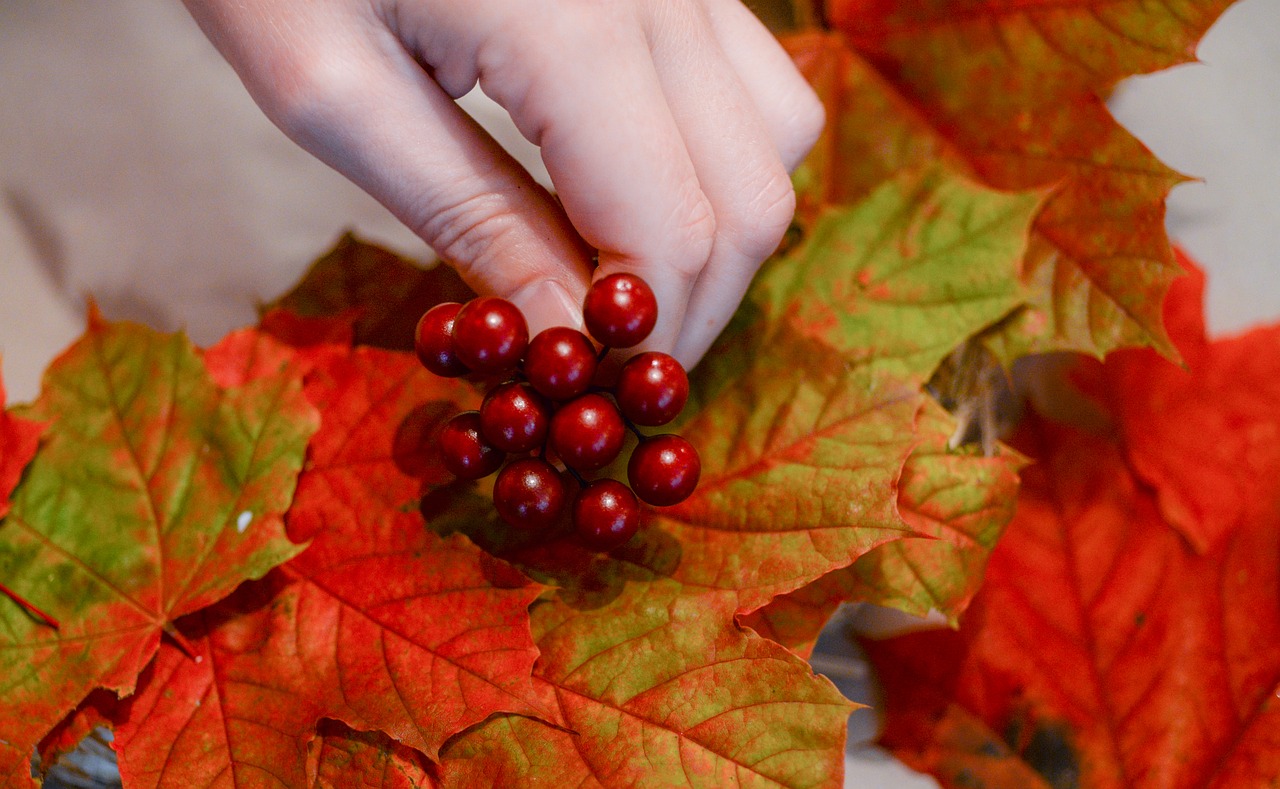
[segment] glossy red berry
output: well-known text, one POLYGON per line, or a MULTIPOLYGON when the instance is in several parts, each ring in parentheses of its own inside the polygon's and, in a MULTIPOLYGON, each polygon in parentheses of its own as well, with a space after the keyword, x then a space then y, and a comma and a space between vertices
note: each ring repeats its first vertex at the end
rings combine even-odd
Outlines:
POLYGON ((473 371, 488 374, 496 374, 512 369, 520 362, 528 343, 528 327, 523 315, 516 306, 507 300, 495 297, 482 297, 474 299, 463 306, 454 319, 452 335, 454 349, 458 359, 473 371))
POLYGON ((480 422, 483 435, 495 447, 509 453, 527 452, 540 448, 546 439, 551 417, 550 404, 528 385, 516 382, 499 384, 485 396, 480 409, 480 422))
POLYGON ((626 428, 618 411, 609 399, 599 394, 589 393, 562 405, 552 418, 549 434, 549 446, 565 464, 579 471, 594 471, 607 465, 617 457, 624 443, 626 428))
POLYGON ((667 424, 680 413, 687 401, 689 393, 689 381, 683 366, 674 358, 667 354, 658 352, 646 352, 633 357, 624 364, 616 381, 614 394, 621 412, 635 424, 646 426, 657 426, 667 424))
POLYGON ((545 529, 553 525, 561 515, 567 500, 566 484, 559 471, 544 460, 537 458, 516 459, 503 468, 496 479, 493 494, 495 507, 502 520, 516 529, 533 531, 545 529))
POLYGON ((697 486, 701 470, 700 459, 697 452, 689 442, 680 436, 672 434, 665 434, 645 439, 633 451, 628 464, 628 479, 636 495, 645 502, 657 506, 667 506, 676 504, 688 498, 697 486))
POLYGON ((572 518, 575 530, 581 541, 595 550, 606 551, 621 545, 631 539, 641 524, 642 510, 633 492, 623 483, 610 479, 602 479, 591 482, 579 492, 574 502, 572 518))
POLYGON ((498 470, 505 458, 505 453, 492 445, 482 436, 479 412, 468 411, 456 415, 445 424, 439 436, 441 454, 445 467, 460 479, 473 480, 487 476, 498 470))
POLYGON ((456 302, 445 302, 437 305, 426 311, 418 322, 415 333, 415 351, 420 361, 427 370, 438 376, 450 378, 463 376, 470 371, 456 356, 452 336, 454 320, 462 305, 456 302))
POLYGON ((565 327, 553 327, 540 332, 530 343, 525 355, 523 370, 525 377, 536 390, 552 400, 561 401, 569 400, 584 393, 591 384, 597 370, 597 353, 589 338, 578 331, 565 327))
POLYGON ((584 302, 584 321, 590 335, 603 345, 614 348, 627 348, 638 344, 650 334, 656 323, 658 308, 654 293, 641 278, 633 274, 616 273, 596 281, 589 289, 584 302))

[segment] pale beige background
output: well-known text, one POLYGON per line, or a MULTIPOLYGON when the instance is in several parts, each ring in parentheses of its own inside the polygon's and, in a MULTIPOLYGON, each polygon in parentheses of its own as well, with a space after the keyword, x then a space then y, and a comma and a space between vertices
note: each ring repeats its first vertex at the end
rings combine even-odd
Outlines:
MULTIPOLYGON (((110 317, 143 319, 165 329, 184 327, 202 344, 254 319, 254 302, 278 294, 347 227, 423 259, 429 252, 370 199, 292 145, 262 117, 176 0, 0 0, 0 351, 11 402, 34 398, 41 370, 82 328, 84 299, 91 294, 110 317)), ((1178 187, 1170 202, 1170 232, 1210 269, 1209 315, 1212 328, 1224 332, 1280 316, 1280 198, 1280 104, 1274 90, 1280 71, 1280 0, 1243 0, 1205 37, 1198 64, 1127 83, 1112 101, 1118 116, 1170 164, 1203 181, 1178 187)), ((896 788, 935 786, 871 749, 854 745, 850 749, 849 787, 896 788)), ((857 660, 834 660, 818 657, 852 694, 867 694, 865 671, 857 660)), ((492 128, 502 129, 502 114, 476 96, 466 102, 492 128)), ((863 711, 853 721, 854 742, 870 737, 875 716, 863 711)), ((507 129, 499 132, 536 168, 536 152, 507 129)), ((837 638, 825 650, 839 653, 837 638)))

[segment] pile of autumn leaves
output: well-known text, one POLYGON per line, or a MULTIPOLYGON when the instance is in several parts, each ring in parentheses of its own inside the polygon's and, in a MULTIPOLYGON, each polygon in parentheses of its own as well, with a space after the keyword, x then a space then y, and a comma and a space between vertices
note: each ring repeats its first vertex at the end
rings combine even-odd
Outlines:
MULTIPOLYGON (((705 484, 683 504, 656 512, 638 538, 608 554, 590 553, 571 540, 523 543, 499 522, 482 487, 452 482, 431 449, 434 429, 481 396, 468 383, 431 377, 409 351, 375 347, 380 321, 422 313, 391 298, 395 263, 384 254, 347 240, 261 323, 200 352, 180 337, 93 318, 85 337, 51 365, 37 403, 5 418, 36 455, 5 454, 26 468, 0 535, 6 584, 60 623, 57 631, 4 600, 6 709, 0 720, 6 778, 21 785, 33 746, 53 756, 95 724, 111 725, 123 777, 128 785, 209 786, 228 773, 238 782, 310 786, 337 761, 351 782, 357 770, 445 786, 613 784, 641 777, 657 785, 753 783, 816 786, 838 783, 848 704, 796 654, 735 621, 861 555, 884 570, 898 559, 871 549, 914 531, 901 516, 899 474, 910 455, 932 481, 945 481, 946 421, 920 391, 936 359, 914 334, 883 332, 884 354, 834 369, 828 362, 846 333, 808 323, 822 277, 793 279, 799 268, 822 266, 830 234, 861 233, 870 223, 840 217, 759 280, 752 315, 731 327, 694 384, 684 424, 706 450, 705 484), (306 307, 331 297, 364 310, 306 307)), ((1009 295, 939 306, 932 348, 959 326, 982 326, 1015 302, 1008 278, 1035 202, 936 175, 889 186, 865 211, 900 213, 922 195, 954 225, 939 245, 968 234, 967 222, 996 223, 983 245, 1004 253, 956 278, 941 275, 951 263, 930 264, 942 292, 1009 295)), ((905 264, 894 243, 860 265, 891 294, 905 264)), ((405 298, 416 298, 447 276, 403 270, 405 298)))
POLYGON ((515 535, 500 525, 482 484, 453 482, 431 449, 434 429, 480 399, 470 384, 427 375, 410 352, 413 322, 430 303, 466 300, 462 286, 443 269, 425 272, 347 238, 253 326, 200 350, 181 337, 91 316, 85 336, 50 366, 38 401, 0 416, 0 598, 0 786, 27 786, 33 749, 47 766, 99 724, 111 727, 125 786, 839 786, 848 704, 803 662, 819 630, 841 600, 944 612, 960 628, 866 645, 886 688, 885 745, 952 787, 1258 786, 1277 776, 1280 657, 1280 408, 1275 329, 1210 344, 1199 325, 1198 279, 1176 286, 1165 334, 1159 305, 1178 272, 1159 221, 1173 175, 1109 119, 1098 96, 1118 77, 1180 61, 1225 2, 1006 9, 990 3, 903 3, 830 2, 829 18, 842 32, 800 35, 788 45, 829 106, 830 128, 798 175, 798 237, 764 267, 739 314, 692 376, 690 404, 674 428, 700 449, 704 480, 689 501, 654 512, 635 540, 607 554, 515 535), (1075 350, 1097 355, 1145 344, 1185 361, 1183 370, 1151 351, 1121 351, 1064 379, 1069 415, 1027 417, 1012 449, 991 456, 947 449, 954 422, 923 391, 935 369, 963 341, 1005 364, 1034 351, 1075 350))

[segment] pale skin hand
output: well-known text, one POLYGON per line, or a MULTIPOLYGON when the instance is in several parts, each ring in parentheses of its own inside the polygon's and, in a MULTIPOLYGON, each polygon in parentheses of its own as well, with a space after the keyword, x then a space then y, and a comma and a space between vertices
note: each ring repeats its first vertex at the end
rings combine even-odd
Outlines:
POLYGON ((264 112, 298 143, 371 193, 425 240, 478 291, 509 297, 526 313, 534 332, 551 325, 581 326, 581 301, 592 276, 591 254, 598 249, 599 275, 628 270, 647 279, 659 297, 660 323, 643 348, 668 351, 690 367, 701 357, 735 310, 760 263, 777 245, 793 216, 794 196, 788 175, 814 143, 823 123, 822 106, 776 42, 737 0, 184 0, 194 17, 236 70, 264 112), (523 135, 539 146, 560 202, 540 187, 453 102, 477 84, 509 112, 523 135))

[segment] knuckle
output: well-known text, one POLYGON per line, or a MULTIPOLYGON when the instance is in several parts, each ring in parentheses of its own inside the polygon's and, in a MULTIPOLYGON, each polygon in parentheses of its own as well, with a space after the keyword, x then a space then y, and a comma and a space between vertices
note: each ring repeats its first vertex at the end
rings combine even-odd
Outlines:
POLYGON ((744 202, 733 224, 735 248, 745 257, 758 261, 773 253, 792 221, 796 205, 796 197, 791 181, 779 166, 776 172, 770 173, 759 186, 749 192, 751 199, 744 202))
POLYGON ((679 216, 673 218, 672 226, 677 229, 671 241, 673 252, 665 256, 670 266, 679 274, 687 279, 696 278, 710 258, 715 244, 719 225, 712 205, 701 189, 694 185, 688 189, 686 199, 678 201, 679 216))
POLYGON ((502 193, 478 191, 446 205, 429 205, 423 217, 411 221, 411 228, 432 247, 440 257, 458 269, 466 280, 475 282, 493 257, 501 255, 508 239, 518 232, 520 220, 502 193))

